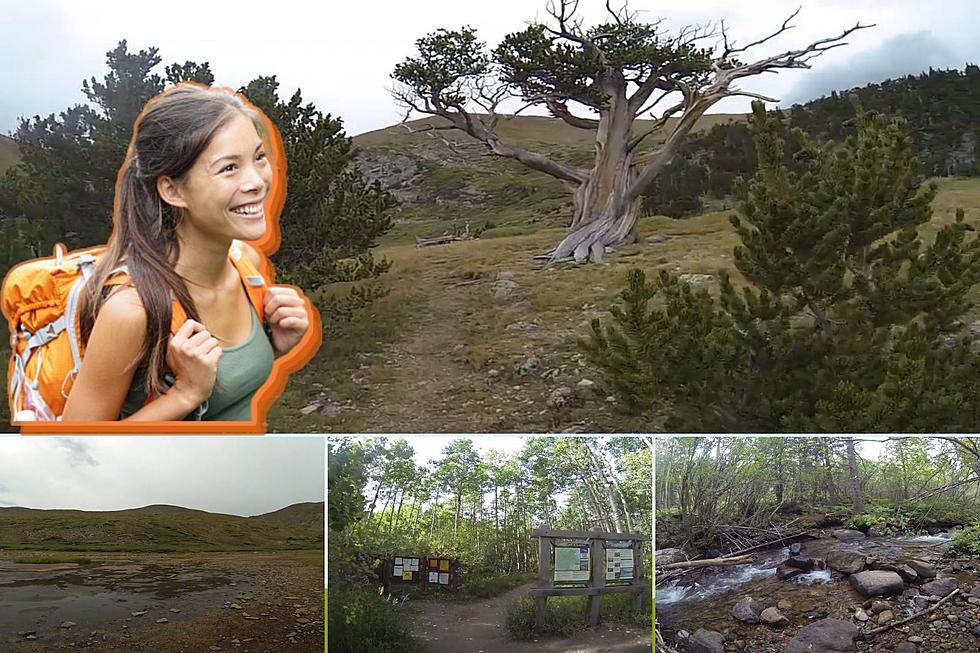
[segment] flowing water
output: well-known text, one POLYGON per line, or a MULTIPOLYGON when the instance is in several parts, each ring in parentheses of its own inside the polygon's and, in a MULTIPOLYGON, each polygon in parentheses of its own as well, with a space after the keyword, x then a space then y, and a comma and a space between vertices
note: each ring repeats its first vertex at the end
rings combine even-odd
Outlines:
MULTIPOLYGON (((731 608, 742 597, 751 596, 767 605, 774 605, 780 601, 788 601, 792 607, 782 610, 793 622, 802 625, 809 621, 826 617, 851 619, 855 611, 865 599, 851 587, 846 575, 827 569, 815 570, 784 581, 777 578, 775 569, 790 556, 788 547, 756 552, 754 562, 747 565, 709 568, 700 573, 690 572, 676 580, 659 585, 656 592, 657 619, 665 633, 672 634, 682 629, 690 633, 700 628, 723 631, 739 624, 731 616, 731 608)), ((853 542, 842 542, 832 538, 813 540, 803 543, 801 556, 823 559, 832 551, 857 551, 884 561, 916 559, 931 562, 940 559, 950 535, 944 533, 936 536, 869 538, 853 542)), ((913 613, 914 585, 908 585, 905 595, 891 601, 898 619, 913 613)), ((972 573, 955 574, 962 584, 971 584, 977 580, 972 573)))

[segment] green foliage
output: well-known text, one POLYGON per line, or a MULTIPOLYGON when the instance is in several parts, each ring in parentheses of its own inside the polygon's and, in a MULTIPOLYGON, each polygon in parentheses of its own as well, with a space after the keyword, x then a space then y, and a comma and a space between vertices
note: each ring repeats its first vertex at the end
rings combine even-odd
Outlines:
POLYGON ((407 615, 403 614, 401 607, 382 597, 375 591, 365 588, 350 588, 338 593, 331 584, 328 599, 328 650, 343 653, 423 653, 425 649, 415 637, 413 627, 407 615))
POLYGON ((711 171, 701 163, 691 162, 687 157, 678 157, 658 176, 642 196, 642 207, 645 212, 674 218, 678 218, 702 212, 703 206, 701 197, 707 192, 711 171))
POLYGON ((980 556, 980 520, 967 528, 957 532, 953 536, 948 549, 949 553, 956 555, 980 556))
POLYGON ((546 621, 543 627, 536 623, 535 600, 525 597, 508 605, 505 626, 511 638, 518 640, 529 640, 537 636, 546 634, 567 637, 585 629, 587 624, 583 597, 549 597, 546 614, 546 621))
POLYGON ((507 606, 505 623, 505 627, 511 639, 520 640, 531 640, 535 635, 535 600, 529 597, 523 597, 513 602, 507 606))
MULTIPOLYGON (((569 597, 549 597, 547 604, 545 622, 543 626, 536 623, 536 607, 534 598, 524 597, 507 605, 505 627, 511 639, 527 641, 542 635, 550 635, 569 637, 585 629, 587 625, 586 612, 586 597, 579 596, 569 597)), ((651 592, 646 598, 638 613, 634 613, 632 607, 632 596, 628 594, 604 594, 600 601, 600 619, 604 621, 613 621, 651 626, 652 587, 651 592)))
POLYGON ((743 204, 732 220, 742 243, 734 252, 736 265, 750 285, 738 289, 725 273, 719 273, 718 295, 693 287, 664 269, 649 283, 641 270, 630 272, 621 305, 611 309, 612 324, 593 321, 591 339, 581 343, 590 361, 599 368, 628 411, 669 414, 668 428, 686 431, 976 431, 980 396, 972 380, 980 370, 980 356, 961 333, 963 317, 972 306, 966 296, 980 280, 980 242, 959 211, 954 222, 941 228, 930 244, 916 230, 929 219, 934 186, 924 186, 903 125, 876 114, 858 113, 857 130, 841 147, 808 143, 806 160, 787 165, 779 124, 756 103, 752 119, 760 170, 743 191, 743 204))
POLYGON ((327 474, 327 484, 330 503, 328 527, 332 530, 340 531, 345 529, 353 522, 363 518, 364 500, 362 493, 367 480, 363 448, 347 439, 328 439, 327 474))
POLYGON ((483 599, 496 597, 515 587, 534 579, 534 575, 527 573, 513 573, 487 576, 466 577, 460 589, 460 594, 467 599, 483 599))
MULTIPOLYGON (((77 248, 105 242, 110 234, 115 180, 132 135, 134 122, 145 103, 169 85, 188 80, 211 85, 215 80, 208 63, 188 62, 166 66, 164 77, 154 72, 162 60, 156 47, 129 53, 125 39, 107 55, 108 75, 83 81, 82 88, 90 104, 71 107, 59 114, 22 121, 14 137, 20 152, 20 163, 0 177, 0 216, 6 218, 0 238, 0 265, 21 258, 49 255, 56 241, 77 248)), ((304 104, 299 89, 286 101, 279 99, 276 76, 256 78, 240 90, 272 119, 282 135, 288 163, 288 194, 280 221, 283 241, 275 259, 280 281, 299 285, 311 294, 337 282, 355 285, 323 300, 329 316, 343 320, 387 292, 378 283, 356 284, 379 276, 389 269, 388 261, 375 261, 369 251, 392 226, 388 213, 396 201, 376 183, 370 185, 348 166, 354 152, 341 120, 319 112, 313 104, 304 104)))
POLYGON ((880 536, 882 535, 906 532, 909 525, 907 518, 899 508, 895 506, 880 504, 873 504, 868 506, 869 510, 864 513, 851 516, 845 523, 846 527, 863 531, 867 533, 880 536))
POLYGON ((980 516, 980 485, 977 481, 980 455, 976 438, 892 438, 882 444, 856 446, 854 466, 850 464, 849 438, 813 437, 783 438, 753 437, 677 437, 659 441, 656 453, 657 548, 676 546, 694 551, 712 547, 732 548, 730 525, 750 533, 759 529, 766 532, 775 524, 785 523, 795 528, 842 526, 863 530, 870 536, 913 534, 936 527, 944 528, 976 521, 980 516), (860 513, 854 513, 854 480, 865 504, 860 513), (861 459, 863 447, 869 447, 873 456, 861 459))
MULTIPOLYGON (((288 193, 280 219, 282 243, 274 259, 282 280, 313 292, 337 283, 354 283, 374 279, 389 270, 390 262, 375 260, 369 251, 391 227, 390 211, 397 203, 377 182, 369 184, 349 166, 353 153, 351 141, 344 132, 341 119, 322 113, 311 103, 304 104, 299 89, 285 102, 278 97, 279 83, 275 76, 262 76, 252 81, 240 91, 273 120, 281 134, 288 164, 288 193)), ((386 294, 388 290, 376 283, 356 284, 343 294, 334 294, 322 302, 321 311, 335 319, 350 319, 353 313, 386 294)))
POLYGON ((522 31, 507 34, 494 52, 494 57, 500 68, 500 77, 504 83, 515 88, 526 101, 541 105, 547 104, 541 96, 561 99, 568 98, 594 108, 602 108, 608 101, 600 85, 610 77, 610 68, 627 78, 639 79, 653 71, 668 69, 680 83, 693 84, 703 82, 710 72, 711 51, 682 44, 659 31, 658 25, 639 21, 631 16, 624 19, 596 25, 583 30, 582 36, 594 45, 588 46, 581 41, 555 32, 554 28, 535 21, 522 31))
POLYGON ((439 29, 415 41, 419 57, 407 59, 395 67, 392 77, 410 88, 423 97, 433 97, 446 106, 456 106, 465 104, 469 93, 490 70, 490 60, 485 51, 485 45, 477 40, 476 30, 470 27, 463 27, 459 31, 439 29))

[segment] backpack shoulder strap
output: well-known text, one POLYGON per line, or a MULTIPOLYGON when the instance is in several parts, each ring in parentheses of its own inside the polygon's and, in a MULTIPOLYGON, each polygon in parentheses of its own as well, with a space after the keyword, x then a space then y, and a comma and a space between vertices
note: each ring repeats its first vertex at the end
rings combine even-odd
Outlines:
POLYGON ((264 277, 248 257, 244 250, 244 244, 237 240, 232 243, 229 255, 239 274, 250 301, 260 319, 264 324, 264 302, 267 285, 264 277))
MULTIPOLYGON (((238 272, 249 299, 258 316, 260 321, 264 323, 264 302, 267 285, 264 277, 244 252, 244 244, 237 240, 232 243, 229 253, 229 257, 238 272)), ((172 306, 171 333, 175 333, 188 318, 186 311, 175 297, 172 306)), ((107 286, 123 285, 130 282, 130 278, 126 269, 122 265, 106 282, 107 286)))

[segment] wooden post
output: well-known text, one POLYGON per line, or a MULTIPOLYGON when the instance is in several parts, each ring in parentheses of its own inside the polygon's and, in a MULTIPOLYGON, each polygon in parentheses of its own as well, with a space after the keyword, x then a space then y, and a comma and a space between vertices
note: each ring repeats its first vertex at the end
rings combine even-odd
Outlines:
MULTIPOLYGON (((644 578, 643 557, 643 544, 642 540, 633 540, 632 546, 634 561, 634 572, 632 584, 637 588, 642 588, 644 583, 642 580, 644 578)), ((634 591, 632 599, 632 608, 634 614, 639 614, 642 609, 642 605, 643 591, 634 591)))
POLYGON ((600 618, 600 602, 602 590, 605 586, 605 540, 597 528, 589 541, 591 566, 590 587, 598 591, 588 596, 587 605, 588 622, 590 626, 598 626, 600 618))
POLYGON ((539 538, 539 574, 538 585, 529 592, 535 599, 537 628, 545 625, 546 618, 547 598, 553 596, 587 596, 587 619, 592 627, 600 622, 600 601, 602 593, 625 592, 633 594, 633 608, 642 609, 642 595, 649 588, 643 584, 644 565, 642 557, 643 545, 651 537, 638 533, 604 533, 598 528, 591 531, 574 531, 558 530, 546 527, 533 529, 529 536, 539 538), (554 587, 554 565, 552 559, 556 540, 568 540, 585 541, 589 547, 590 574, 583 587, 554 587), (613 587, 606 584, 606 546, 608 541, 631 541, 634 555, 634 577, 632 584, 616 583, 613 587))
MULTIPOLYGON (((539 587, 545 589, 553 587, 553 568, 551 556, 553 545, 553 539, 541 535, 538 539, 539 543, 539 587)), ((547 596, 535 596, 536 610, 536 615, 535 628, 540 631, 544 628, 546 620, 547 608, 547 596)))

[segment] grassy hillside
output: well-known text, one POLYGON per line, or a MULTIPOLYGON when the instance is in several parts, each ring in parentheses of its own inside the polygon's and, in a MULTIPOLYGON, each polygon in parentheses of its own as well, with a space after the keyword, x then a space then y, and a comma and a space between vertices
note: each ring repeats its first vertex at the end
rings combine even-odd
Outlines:
MULTIPOLYGON (((539 116, 520 115, 501 118, 498 124, 498 133, 505 142, 526 147, 539 144, 550 146, 559 145, 575 145, 591 149, 594 143, 594 132, 573 127, 558 118, 539 116)), ((422 144, 433 140, 430 133, 412 133, 412 130, 418 130, 432 124, 445 124, 444 120, 432 116, 419 119, 354 136, 354 143, 360 147, 369 147, 422 144)), ((718 114, 704 115, 696 124, 695 131, 707 130, 716 124, 745 119, 743 114, 718 114)), ((438 132, 444 138, 451 140, 472 139, 458 129, 438 132)), ((654 121, 640 120, 635 123, 635 133, 649 128, 654 121)), ((676 124, 676 120, 669 120, 666 129, 666 134, 676 124)))
MULTIPOLYGON (((440 119, 430 117, 355 136, 354 143, 360 151, 355 164, 369 179, 377 179, 399 199, 394 229, 383 239, 385 244, 413 242, 416 236, 438 234, 455 229, 486 230, 488 235, 499 236, 563 226, 570 220, 571 195, 560 181, 509 159, 490 155, 480 143, 459 131, 418 132, 428 125, 440 123, 440 119)), ((545 154, 555 159, 589 167, 594 157, 594 132, 575 128, 558 119, 538 116, 519 116, 500 120, 498 131, 505 142, 545 154)), ((715 114, 702 117, 693 132, 706 130, 717 124, 745 120, 742 114, 715 114)), ((640 156, 660 143, 669 130, 650 137, 640 149, 640 156)), ((637 121, 636 131, 647 129, 652 121, 637 121)))
POLYGON ((0 174, 10 167, 16 164, 19 160, 18 150, 15 142, 10 138, 4 135, 0 135, 0 174))
POLYGON ((291 505, 282 509, 250 518, 269 522, 273 522, 294 528, 309 529, 322 534, 324 526, 324 502, 305 502, 291 505))
POLYGON ((295 514, 302 514, 317 506, 322 515, 323 503, 291 506, 270 515, 285 514, 289 518, 242 517, 201 511, 172 506, 152 506, 120 511, 40 510, 17 508, 0 509, 0 549, 33 549, 75 551, 113 551, 180 552, 298 549, 321 548, 323 543, 323 530, 315 531, 304 525, 293 523, 295 514))
MULTIPOLYGON (((376 252, 394 263, 382 281, 392 292, 349 323, 328 323, 320 355, 294 379, 270 417, 270 424, 280 432, 346 431, 351 432, 612 432, 649 431, 657 425, 634 422, 620 412, 603 389, 600 376, 585 364, 576 341, 588 335, 591 318, 608 319, 608 307, 617 302, 630 268, 642 268, 650 277, 662 268, 679 274, 714 275, 722 268, 734 273, 732 250, 739 240, 728 220, 729 211, 715 211, 679 221, 653 215, 643 219, 639 228, 646 241, 623 249, 602 265, 562 266, 548 270, 538 270, 533 257, 546 251, 564 232, 560 229, 532 229, 423 249, 404 243, 383 244, 376 252), (502 272, 510 272, 516 285, 511 296, 497 302, 491 295, 495 279, 502 272), (564 386, 574 393, 559 406, 549 399, 564 386), (317 410, 302 416, 298 410, 312 404, 317 410), (533 357, 537 368, 520 367, 533 357)), ((957 207, 964 207, 968 223, 980 226, 980 179, 940 179, 933 220, 921 228, 927 236, 953 219, 957 207)), ((703 280, 714 288, 713 275, 703 280)), ((970 321, 980 319, 976 309, 970 321)))

